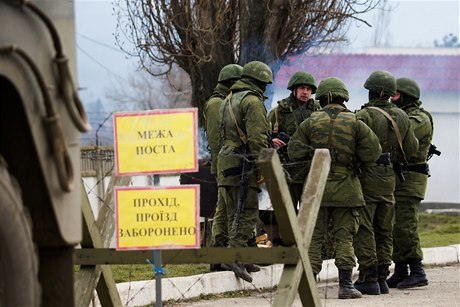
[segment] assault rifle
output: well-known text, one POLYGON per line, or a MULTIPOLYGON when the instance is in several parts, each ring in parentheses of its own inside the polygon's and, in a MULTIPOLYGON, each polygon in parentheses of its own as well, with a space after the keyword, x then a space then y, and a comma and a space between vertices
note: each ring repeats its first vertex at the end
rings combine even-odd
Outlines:
POLYGON ((404 173, 403 175, 403 170, 404 164, 400 162, 397 162, 393 163, 393 169, 396 174, 398 177, 401 183, 405 181, 404 173))
POLYGON ((235 215, 233 221, 232 226, 237 232, 239 228, 240 216, 244 209, 244 204, 246 199, 247 193, 249 186, 249 173, 251 169, 253 163, 248 160, 247 153, 248 149, 246 147, 243 154, 241 172, 239 186, 239 194, 237 207, 235 211, 235 215))
POLYGON ((275 148, 275 147, 272 140, 275 138, 277 138, 284 142, 287 145, 284 145, 278 148, 277 151, 282 161, 288 161, 287 146, 288 143, 291 137, 290 135, 285 132, 280 132, 276 133, 273 133, 269 138, 269 143, 271 147, 275 148))
POLYGON ((435 145, 431 144, 430 145, 429 150, 427 158, 427 161, 431 159, 433 155, 435 155, 440 156, 441 154, 441 153, 437 148, 435 145))
POLYGON ((384 152, 386 153, 382 153, 375 163, 385 165, 390 165, 391 163, 391 156, 390 152, 384 152))

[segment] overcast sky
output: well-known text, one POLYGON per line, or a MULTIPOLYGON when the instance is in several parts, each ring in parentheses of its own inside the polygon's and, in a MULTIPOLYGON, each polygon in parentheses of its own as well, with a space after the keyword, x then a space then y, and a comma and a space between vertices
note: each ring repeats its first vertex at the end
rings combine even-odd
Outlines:
MULTIPOLYGON (((125 54, 119 50, 115 44, 114 34, 116 23, 111 0, 76 0, 75 5, 77 40, 77 71, 79 86, 83 88, 80 94, 85 102, 93 102, 97 99, 105 100, 105 94, 113 84, 110 80, 126 78, 127 74, 136 68, 136 59, 127 59, 125 54)), ((432 47, 435 40, 441 41, 444 36, 451 33, 459 37, 460 19, 460 6, 458 0, 443 1, 411 0, 389 1, 389 3, 394 9, 390 12, 377 11, 361 17, 374 26, 370 28, 362 24, 358 26, 353 23, 349 33, 350 42, 347 47, 347 51, 354 52, 363 52, 365 48, 372 45, 378 19, 377 14, 381 15, 388 24, 382 33, 384 42, 393 47, 432 47)))

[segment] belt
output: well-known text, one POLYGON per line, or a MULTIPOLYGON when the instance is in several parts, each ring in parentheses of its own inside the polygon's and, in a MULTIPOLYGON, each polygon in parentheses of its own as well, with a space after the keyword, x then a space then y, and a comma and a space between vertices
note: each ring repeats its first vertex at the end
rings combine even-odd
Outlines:
POLYGON ((403 170, 408 171, 416 172, 427 175, 430 175, 429 171, 429 167, 427 163, 421 163, 421 164, 403 165, 402 168, 403 170))
POLYGON ((331 168, 331 172, 336 173, 347 174, 351 174, 352 172, 352 170, 345 166, 335 166, 332 170, 331 168))

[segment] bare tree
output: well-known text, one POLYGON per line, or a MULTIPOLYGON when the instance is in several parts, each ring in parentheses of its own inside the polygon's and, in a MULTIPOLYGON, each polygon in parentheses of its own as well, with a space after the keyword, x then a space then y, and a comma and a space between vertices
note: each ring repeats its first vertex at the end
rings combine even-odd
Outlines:
POLYGON ((110 81, 111 85, 106 91, 106 97, 116 105, 116 110, 128 111, 135 110, 146 110, 170 108, 177 108, 190 107, 191 93, 190 79, 187 74, 180 68, 175 65, 165 76, 154 76, 144 70, 135 71, 129 75, 126 79, 115 79, 110 81))
POLYGON ((355 20, 368 24, 358 16, 373 9, 381 0, 211 0, 115 0, 115 10, 118 16, 116 36, 121 48, 129 54, 139 58, 141 66, 154 75, 160 75, 169 72, 174 62, 190 75, 192 90, 192 105, 200 107, 207 96, 213 91, 220 68, 230 63, 244 64, 252 60, 259 60, 269 64, 275 74, 289 56, 304 53, 313 48, 344 40, 344 33, 350 20, 355 20), (133 44, 133 49, 121 43, 126 39, 133 44), (151 70, 155 65, 163 67, 163 71, 151 70))
POLYGON ((390 34, 388 31, 391 18, 391 14, 397 6, 388 2, 388 0, 381 0, 379 5, 377 9, 378 13, 375 18, 375 27, 373 39, 373 47, 388 47, 389 43, 390 43, 389 38, 390 34))

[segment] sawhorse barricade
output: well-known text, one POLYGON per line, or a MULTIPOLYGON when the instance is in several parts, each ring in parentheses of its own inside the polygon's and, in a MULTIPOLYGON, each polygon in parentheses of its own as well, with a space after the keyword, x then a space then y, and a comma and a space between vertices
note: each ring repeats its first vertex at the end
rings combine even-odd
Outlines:
MULTIPOLYGON (((316 283, 311 269, 308 252, 330 166, 330 156, 327 149, 316 149, 304 188, 299 212, 297 216, 294 209, 282 166, 279 157, 274 149, 264 149, 259 156, 258 165, 264 177, 279 229, 279 233, 284 246, 260 249, 236 248, 209 248, 174 250, 161 250, 162 264, 194 264, 231 263, 236 261, 240 263, 274 263, 284 264, 284 268, 274 297, 273 306, 291 306, 298 292, 303 306, 321 306, 316 283)), ((106 208, 100 212, 98 220, 94 220, 86 193, 84 192, 83 210, 86 229, 81 249, 75 249, 74 258, 74 264, 82 266, 75 284, 76 290, 76 306, 88 306, 95 288, 103 306, 121 306, 121 301, 115 286, 109 265, 120 264, 146 264, 147 259, 153 263, 153 256, 151 250, 135 251, 118 251, 107 248, 107 240, 102 240, 113 234, 114 216, 110 214, 110 205, 113 201, 110 191, 113 185, 109 185, 109 192, 105 200, 106 208)), ((123 183, 118 178, 118 184, 123 183)), ((115 185, 117 180, 112 178, 115 185)))

